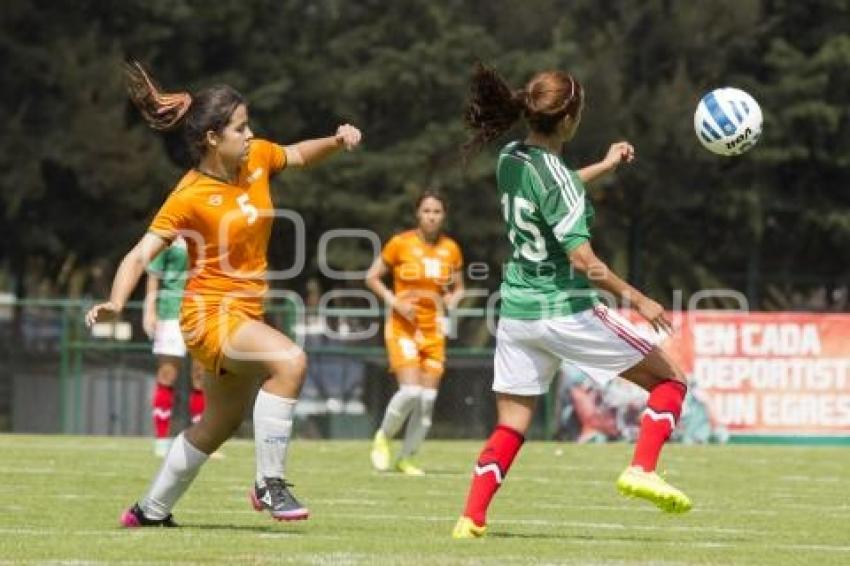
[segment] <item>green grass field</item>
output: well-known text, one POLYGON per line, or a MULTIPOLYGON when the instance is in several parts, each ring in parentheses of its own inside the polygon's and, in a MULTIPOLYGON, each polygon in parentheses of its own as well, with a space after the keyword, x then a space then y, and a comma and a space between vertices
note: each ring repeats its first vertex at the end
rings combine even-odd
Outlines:
POLYGON ((430 473, 422 479, 375 473, 368 467, 367 442, 296 442, 290 452, 288 476, 313 513, 309 521, 293 524, 278 523, 252 510, 245 495, 253 477, 253 444, 234 440, 225 446, 226 459, 209 462, 174 513, 183 528, 124 530, 117 526, 118 513, 142 494, 159 462, 151 455, 149 439, 45 436, 0 436, 0 564, 180 563, 323 564, 810 564, 850 564, 850 501, 845 484, 850 458, 847 448, 756 446, 670 447, 663 462, 668 478, 694 498, 695 510, 687 516, 664 516, 647 503, 620 498, 613 485, 632 448, 625 445, 580 446, 531 442, 524 449, 490 511, 490 534, 485 540, 455 541, 448 536, 462 506, 479 442, 427 442, 421 461, 430 473))

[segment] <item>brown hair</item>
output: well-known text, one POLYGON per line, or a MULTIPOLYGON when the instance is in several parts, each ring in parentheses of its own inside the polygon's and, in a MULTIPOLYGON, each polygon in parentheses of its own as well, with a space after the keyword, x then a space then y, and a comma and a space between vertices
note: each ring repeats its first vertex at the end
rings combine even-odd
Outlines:
POLYGON ((429 198, 433 198, 441 203, 443 208, 444 212, 448 212, 448 205, 446 199, 439 190, 431 188, 422 191, 416 198, 414 206, 414 212, 418 212, 419 208, 424 201, 429 198))
POLYGON ((228 123, 235 109, 241 104, 245 104, 245 99, 238 91, 226 85, 213 86, 200 91, 193 96, 189 92, 165 93, 138 61, 130 61, 125 66, 125 75, 129 97, 138 109, 149 126, 157 131, 164 132, 182 128, 184 139, 189 151, 193 165, 197 165, 206 150, 206 132, 211 131, 220 133, 228 123))
POLYGON ((524 117, 531 130, 544 134, 550 134, 554 132, 558 124, 565 116, 577 117, 583 97, 583 87, 571 74, 561 71, 545 71, 535 74, 522 89, 512 90, 506 82, 494 69, 477 62, 472 76, 467 104, 464 113, 465 124, 473 131, 473 136, 464 146, 465 153, 472 154, 483 145, 497 138, 511 128, 520 117, 524 117))

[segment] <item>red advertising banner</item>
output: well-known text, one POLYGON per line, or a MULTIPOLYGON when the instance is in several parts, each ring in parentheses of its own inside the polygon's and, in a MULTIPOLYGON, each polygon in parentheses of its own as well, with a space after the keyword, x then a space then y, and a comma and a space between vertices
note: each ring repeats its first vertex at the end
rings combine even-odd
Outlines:
POLYGON ((774 313, 733 313, 718 311, 693 311, 689 313, 675 313, 673 319, 678 331, 663 344, 683 367, 708 403, 714 418, 732 434, 758 435, 850 436, 850 314, 774 313))

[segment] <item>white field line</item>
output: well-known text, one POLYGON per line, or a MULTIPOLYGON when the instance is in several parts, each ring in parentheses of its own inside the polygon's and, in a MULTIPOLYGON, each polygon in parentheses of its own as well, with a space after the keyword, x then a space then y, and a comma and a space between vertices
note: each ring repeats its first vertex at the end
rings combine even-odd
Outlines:
MULTIPOLYGON (((163 529, 128 529, 120 528, 116 519, 115 527, 109 527, 99 530, 92 529, 78 530, 69 530, 53 527, 37 528, 0 528, 0 534, 5 534, 23 536, 36 536, 43 537, 47 535, 75 536, 86 537, 142 537, 147 536, 164 537, 163 529)), ((168 536, 197 537, 196 529, 203 530, 203 526, 190 525, 168 530, 168 536)), ((304 532, 282 532, 276 533, 261 532, 257 536, 262 537, 276 538, 283 537, 292 538, 304 536, 304 532)), ((309 532, 309 536, 313 538, 330 539, 342 539, 343 537, 336 535, 309 532)))
MULTIPOLYGON (((534 525, 558 527, 573 527, 615 530, 669 531, 727 534, 742 534, 759 535, 768 533, 756 530, 705 526, 706 525, 690 526, 669 525, 665 526, 631 525, 620 523, 587 522, 577 521, 556 521, 544 519, 499 519, 498 524, 534 525)), ((451 522, 452 517, 427 515, 372 514, 368 513, 349 514, 341 513, 334 513, 333 518, 354 518, 381 521, 387 520, 392 521, 406 521, 415 520, 429 522, 451 522)))
POLYGON ((818 551, 837 552, 850 553, 850 546, 844 545, 839 546, 837 545, 826 545, 804 544, 782 544, 778 545, 772 545, 773 548, 776 548, 799 551, 818 551))
POLYGON ((810 503, 796 503, 792 502, 783 504, 784 507, 799 509, 820 510, 828 509, 827 510, 837 511, 850 512, 850 505, 844 503, 826 506, 822 504, 810 503))
POLYGON ((346 499, 342 498, 338 499, 330 498, 310 498, 309 503, 314 504, 349 505, 362 506, 379 506, 384 504, 384 502, 372 500, 352 499, 346 499))
MULTIPOLYGON (((66 531, 61 529, 50 529, 0 528, 0 534, 8 534, 21 536, 43 536, 54 533, 58 534, 89 537, 93 536, 104 537, 151 536, 159 538, 163 535, 159 529, 146 530, 142 529, 130 531, 118 529, 66 531)), ((738 529, 714 529, 702 527, 637 527, 608 523, 591 523, 536 520, 501 520, 500 523, 527 524, 553 526, 578 526, 605 529, 673 530, 686 531, 709 531, 727 534, 731 532, 739 533, 748 532, 738 529)), ((771 547, 793 551, 850 553, 850 545, 802 544, 779 544, 771 547)), ((742 547, 742 542, 730 543, 711 541, 653 541, 653 543, 667 546, 714 549, 742 547)), ((573 539, 565 537, 559 542, 574 546, 596 546, 600 545, 639 546, 643 547, 647 542, 610 539, 573 539)), ((330 559, 333 564, 346 563, 336 560, 347 556, 368 558, 370 562, 374 560, 374 556, 362 554, 335 553, 312 556, 299 554, 297 561, 301 563, 318 564, 330 559)), ((106 564, 111 562, 71 559, 54 561, 15 561, 14 564, 28 563, 47 564, 106 564)), ((413 517, 394 515, 372 516, 366 515, 365 518, 376 519, 393 519, 400 518, 447 522, 446 517, 413 517)), ((263 539, 277 539, 296 538, 304 535, 292 533, 282 532, 278 533, 261 533, 256 536, 263 539)), ((192 527, 169 532, 170 536, 197 537, 197 532, 192 527)), ((325 540, 342 540, 341 536, 335 535, 327 536, 320 533, 309 533, 309 537, 325 540)), ((528 557, 501 556, 500 561, 526 561, 528 557)), ((122 563, 145 563, 145 561, 122 560, 122 563)), ((197 564, 191 561, 179 561, 180 564, 197 564)), ((253 560, 266 561, 259 557, 251 556, 253 560)), ((14 563, 0 560, 0 565, 14 563)), ((363 515, 356 516, 364 519, 363 515)))
POLYGON ((557 510, 572 509, 586 509, 606 511, 627 512, 632 512, 652 514, 658 514, 658 508, 647 506, 625 504, 621 505, 609 505, 584 503, 571 499, 563 503, 533 502, 525 504, 528 508, 537 509, 557 510))
POLYGON ((64 536, 94 536, 101 537, 105 536, 114 537, 127 535, 127 531, 119 529, 117 519, 114 527, 107 528, 100 530, 95 530, 91 529, 85 530, 68 530, 60 528, 51 527, 39 528, 4 528, 0 527, 0 534, 8 534, 22 536, 44 536, 50 534, 60 534, 64 536))
MULTIPOLYGON (((28 560, 22 560, 8 561, 0 560, 0 566, 11 565, 19 566, 25 564, 31 564, 39 566, 89 566, 112 565, 120 563, 114 560, 104 561, 85 559, 66 559, 62 560, 58 559, 49 560, 37 559, 30 559, 28 560)), ((201 562, 186 560, 172 560, 168 564, 178 564, 188 566, 196 565, 207 566, 210 561, 201 562)), ((120 565, 131 564, 148 565, 152 564, 151 560, 141 560, 125 559, 121 558, 120 565)))
POLYGON ((50 442, 38 441, 25 443, 21 441, 13 442, 9 442, 0 438, 0 452, 7 449, 25 450, 29 453, 33 453, 37 451, 76 451, 89 453, 95 451, 106 451, 113 452, 118 451, 125 452, 150 452, 150 444, 138 444, 134 442, 110 442, 106 443, 94 442, 90 442, 94 437, 85 437, 85 441, 75 441, 73 436, 67 436, 68 440, 60 442, 50 442))
POLYGON ((842 478, 835 476, 830 476, 816 477, 804 475, 788 475, 779 477, 780 481, 815 483, 838 483, 842 481, 842 478))
POLYGON ((39 475, 62 476, 112 477, 126 477, 126 472, 97 471, 93 470, 71 470, 65 467, 47 468, 28 468, 24 467, 18 468, 4 467, 0 467, 0 474, 19 475, 28 475, 35 476, 39 475))

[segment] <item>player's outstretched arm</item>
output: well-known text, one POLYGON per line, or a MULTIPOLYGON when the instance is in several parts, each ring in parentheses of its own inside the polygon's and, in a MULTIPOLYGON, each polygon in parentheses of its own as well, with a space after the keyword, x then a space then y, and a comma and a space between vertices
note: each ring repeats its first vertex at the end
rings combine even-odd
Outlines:
POLYGON ((583 183, 589 183, 613 171, 622 163, 631 163, 635 157, 635 151, 633 146, 629 142, 621 141, 611 145, 605 157, 601 161, 585 167, 579 170, 578 174, 583 183))
POLYGON ((617 275, 600 259, 594 253, 589 242, 584 242, 568 253, 568 258, 575 270, 583 274, 594 286, 630 303, 641 316, 645 318, 656 331, 662 331, 672 334, 673 330, 671 323, 666 317, 662 306, 644 295, 617 275))
POLYGON ((163 238, 152 233, 147 233, 123 259, 116 273, 113 283, 109 301, 94 306, 87 313, 85 319, 87 325, 92 326, 95 322, 114 319, 123 309, 129 297, 149 262, 166 247, 167 243, 163 238))
POLYGON ((288 166, 299 167, 305 167, 320 162, 343 148, 349 152, 359 145, 362 135, 359 129, 348 124, 343 124, 337 128, 336 135, 327 137, 305 140, 285 147, 288 166))

